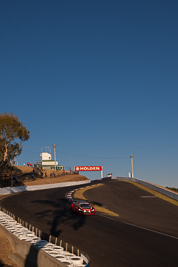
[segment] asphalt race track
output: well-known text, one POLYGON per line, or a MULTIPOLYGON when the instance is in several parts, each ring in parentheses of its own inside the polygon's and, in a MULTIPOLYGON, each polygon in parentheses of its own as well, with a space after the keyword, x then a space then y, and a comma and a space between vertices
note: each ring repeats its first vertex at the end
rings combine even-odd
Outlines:
POLYGON ((78 186, 29 192, 24 192, 1 200, 0 205, 17 216, 42 230, 47 233, 60 238, 84 251, 90 256, 91 262, 91 267, 109 267, 113 266, 124 267, 148 267, 152 266, 157 267, 178 267, 178 207, 165 201, 155 197, 149 193, 127 182, 112 180, 105 180, 103 181, 96 181, 93 183, 105 183, 101 186, 87 191, 83 194, 89 200, 105 207, 120 215, 117 217, 110 217, 106 215, 97 214, 94 216, 79 216, 70 212, 70 205, 65 198, 65 193, 78 187, 78 186))

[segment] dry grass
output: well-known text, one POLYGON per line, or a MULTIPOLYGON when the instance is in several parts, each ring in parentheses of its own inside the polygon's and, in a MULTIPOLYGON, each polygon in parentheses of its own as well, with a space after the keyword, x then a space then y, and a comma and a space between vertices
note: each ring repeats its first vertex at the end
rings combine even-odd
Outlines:
MULTIPOLYGON (((46 169, 43 172, 43 179, 41 176, 41 171, 36 169, 35 168, 34 179, 32 181, 33 167, 23 166, 17 166, 13 171, 13 175, 17 177, 18 178, 18 182, 13 181, 14 185, 14 186, 18 186, 25 185, 23 186, 36 185, 50 184, 66 182, 79 181, 88 180, 85 176, 77 174, 73 174, 75 173, 68 171, 62 172, 64 171, 57 171, 46 169), (50 174, 55 174, 55 178, 53 175, 50 174)), ((3 173, 2 182, 3 186, 11 186, 10 174, 11 173, 7 171, 3 173), (7 179, 7 180, 6 184, 5 182, 5 175, 7 179)))
POLYGON ((62 176, 58 177, 54 177, 50 178, 49 177, 45 178, 38 178, 33 181, 31 180, 24 180, 23 183, 24 186, 35 185, 51 184, 58 183, 70 182, 77 181, 89 180, 84 176, 76 174, 69 174, 67 175, 62 176))
POLYGON ((6 267, 8 266, 13 267, 17 267, 17 266, 13 261, 8 258, 8 256, 11 252, 12 253, 11 245, 10 244, 6 237, 0 232, 0 266, 5 266, 3 267, 7 266, 6 267))

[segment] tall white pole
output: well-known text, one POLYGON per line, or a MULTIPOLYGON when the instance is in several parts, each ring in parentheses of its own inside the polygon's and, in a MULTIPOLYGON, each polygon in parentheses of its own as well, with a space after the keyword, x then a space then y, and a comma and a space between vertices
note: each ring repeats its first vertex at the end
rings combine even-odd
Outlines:
POLYGON ((101 178, 103 178, 103 168, 102 166, 101 174, 101 178))
POLYGON ((129 156, 131 157, 131 161, 132 169, 132 178, 134 178, 134 173, 133 160, 133 155, 129 156))
POLYGON ((55 165, 55 172, 56 170, 56 154, 55 150, 56 144, 53 144, 54 152, 55 165))

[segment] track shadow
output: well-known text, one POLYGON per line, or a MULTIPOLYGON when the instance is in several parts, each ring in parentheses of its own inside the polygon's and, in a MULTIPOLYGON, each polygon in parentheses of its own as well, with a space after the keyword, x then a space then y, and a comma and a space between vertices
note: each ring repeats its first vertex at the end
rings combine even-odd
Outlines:
MULTIPOLYGON (((55 237, 59 238, 62 232, 62 228, 66 225, 67 227, 70 226, 75 230, 77 230, 84 225, 86 220, 85 216, 79 216, 73 213, 72 212, 70 208, 70 203, 67 202, 66 199, 57 199, 56 201, 44 200, 40 200, 32 201, 32 205, 38 205, 40 212, 33 213, 38 221, 43 222, 43 227, 41 226, 42 231, 44 231, 49 234, 55 237), (45 224, 49 225, 47 226, 49 227, 45 228, 45 224)), ((32 254, 34 258, 35 257, 33 261, 33 267, 38 267, 37 263, 39 250, 34 250, 33 246, 31 246, 29 253, 26 259, 25 266, 25 267, 29 267, 29 261, 31 260, 32 254)))
POLYGON ((39 203, 37 204, 41 204, 40 212, 35 213, 35 217, 36 215, 40 221, 44 221, 49 226, 50 226, 49 230, 49 234, 54 236, 55 237, 59 237, 62 231, 61 226, 65 227, 65 224, 67 227, 70 226, 75 230, 77 230, 85 224, 86 218, 86 217, 81 215, 77 215, 72 212, 70 207, 70 203, 67 202, 66 199, 57 199, 56 201, 44 200, 39 200, 33 201, 33 205, 39 203))
POLYGON ((32 246, 31 246, 28 254, 25 261, 24 267, 27 267, 32 266, 31 263, 32 260, 30 259, 33 259, 33 267, 37 267, 39 266, 38 263, 38 256, 39 250, 36 249, 32 246))
POLYGON ((4 264, 0 259, 0 267, 8 267, 8 265, 4 264))

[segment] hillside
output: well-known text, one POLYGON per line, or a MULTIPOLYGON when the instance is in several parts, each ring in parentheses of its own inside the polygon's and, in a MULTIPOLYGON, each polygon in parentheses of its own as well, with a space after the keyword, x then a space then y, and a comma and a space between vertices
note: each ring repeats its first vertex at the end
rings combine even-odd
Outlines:
MULTIPOLYGON (((64 182, 79 181, 88 180, 88 178, 82 175, 80 175, 76 173, 68 171, 57 171, 45 169, 42 173, 41 170, 35 169, 33 167, 23 166, 18 166, 14 168, 12 172, 14 178, 13 181, 13 186, 18 186, 23 185, 27 186, 28 185, 35 185, 48 184, 64 182)), ((2 172, 1 183, 1 187, 8 186, 12 185, 11 184, 11 171, 4 171, 2 172)))

